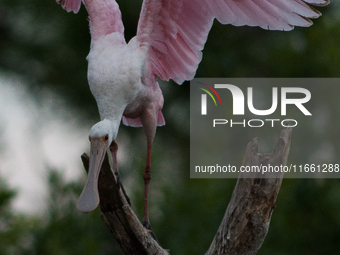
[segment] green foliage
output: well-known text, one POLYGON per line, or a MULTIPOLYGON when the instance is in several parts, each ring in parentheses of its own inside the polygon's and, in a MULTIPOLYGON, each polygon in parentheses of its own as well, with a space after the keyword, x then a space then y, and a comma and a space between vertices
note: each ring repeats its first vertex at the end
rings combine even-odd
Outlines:
POLYGON ((31 216, 16 214, 10 207, 10 203, 14 196, 15 192, 7 188, 2 180, 0 192, 0 251, 0 255, 32 255, 49 254, 53 255, 68 254, 96 254, 100 255, 117 254, 121 254, 118 246, 111 236, 108 229, 100 218, 98 209, 87 216, 75 210, 75 202, 82 188, 80 184, 65 182, 59 173, 51 170, 49 173, 49 186, 50 190, 47 211, 42 216, 31 216))
POLYGON ((337 212, 340 204, 339 195, 339 189, 340 179, 325 180, 303 179, 301 180, 284 180, 285 184, 280 192, 279 198, 272 219, 269 235, 265 241, 260 254, 333 254, 337 254, 340 249, 340 245, 337 237, 340 233, 340 218, 337 212))
POLYGON ((11 202, 16 195, 16 191, 8 187, 3 179, 0 179, 0 248, 0 255, 10 255, 19 254, 29 246, 31 241, 29 234, 29 231, 27 231, 26 227, 35 225, 37 221, 33 218, 29 219, 23 215, 19 215, 14 213, 11 209, 11 202))
POLYGON ((37 227, 32 230, 32 234, 34 241, 31 250, 28 254, 88 254, 98 254, 102 255, 109 254, 113 254, 119 251, 116 246, 112 244, 112 239, 107 228, 100 218, 98 209, 89 215, 85 215, 75 210, 75 205, 77 198, 80 193, 82 188, 80 184, 72 183, 66 183, 56 171, 51 171, 49 175, 49 184, 50 190, 48 211, 45 215, 45 217, 37 227))

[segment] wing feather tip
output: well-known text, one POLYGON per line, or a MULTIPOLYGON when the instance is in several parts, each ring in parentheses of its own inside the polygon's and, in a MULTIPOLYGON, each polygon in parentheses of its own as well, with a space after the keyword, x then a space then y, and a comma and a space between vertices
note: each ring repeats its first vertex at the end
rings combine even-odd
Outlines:
POLYGON ((81 5, 82 0, 56 0, 57 4, 60 4, 64 10, 65 10, 69 13, 70 12, 72 12, 76 14, 79 12, 81 5))
POLYGON ((317 2, 315 1, 316 2, 304 1, 315 6, 319 6, 321 7, 326 6, 331 2, 328 0, 322 0, 317 2))

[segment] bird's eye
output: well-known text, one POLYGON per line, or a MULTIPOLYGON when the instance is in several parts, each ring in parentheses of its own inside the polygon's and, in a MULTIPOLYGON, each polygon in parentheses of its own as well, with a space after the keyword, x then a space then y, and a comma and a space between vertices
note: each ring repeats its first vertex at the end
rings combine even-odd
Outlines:
POLYGON ((109 138, 109 137, 107 134, 104 138, 106 142, 109 138))

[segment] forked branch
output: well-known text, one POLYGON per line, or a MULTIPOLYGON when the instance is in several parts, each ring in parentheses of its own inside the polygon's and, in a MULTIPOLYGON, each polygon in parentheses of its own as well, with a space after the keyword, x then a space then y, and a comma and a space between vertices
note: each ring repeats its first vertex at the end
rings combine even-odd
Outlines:
MULTIPOLYGON (((279 172, 277 173, 268 173, 263 175, 262 173, 251 174, 247 173, 241 173, 235 187, 230 201, 220 226, 206 255, 219 254, 244 255, 256 254, 260 248, 267 234, 271 217, 283 178, 283 173, 279 172)), ((281 133, 280 137, 272 154, 267 154, 263 155, 258 153, 257 137, 248 144, 243 161, 243 166, 268 166, 269 163, 272 166, 285 166, 287 161, 290 145, 292 128, 285 128, 281 133)))

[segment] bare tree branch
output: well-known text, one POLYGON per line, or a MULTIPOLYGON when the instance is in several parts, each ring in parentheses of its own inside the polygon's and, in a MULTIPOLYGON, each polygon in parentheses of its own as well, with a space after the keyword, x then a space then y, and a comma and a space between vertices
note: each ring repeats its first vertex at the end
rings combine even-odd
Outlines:
MULTIPOLYGON (((268 231, 270 220, 278 193, 282 182, 283 173, 249 175, 245 173, 241 173, 236 185, 231 199, 221 224, 213 241, 206 255, 219 254, 255 254, 261 246, 268 231)), ((108 160, 108 155, 106 155, 100 173, 98 186, 99 188, 101 216, 119 244, 122 250, 126 254, 142 254, 169 255, 168 251, 163 249, 153 237, 151 232, 145 229, 131 208, 124 195, 119 185, 108 160)), ((243 162, 243 166, 264 166, 269 164, 273 166, 285 165, 288 157, 292 128, 287 128, 282 131, 273 153, 269 155, 262 155, 258 153, 257 139, 255 138, 248 144, 243 162)), ((89 158, 86 154, 82 154, 82 161, 87 172, 89 164, 89 158)))
MULTIPOLYGON (((255 254, 260 248, 267 234, 271 217, 282 181, 283 177, 283 173, 280 172, 276 173, 268 173, 264 175, 260 173, 255 174, 241 173, 236 184, 232 197, 220 226, 206 255, 220 254, 241 255, 246 255, 255 254)), ((285 166, 288 158, 292 128, 285 128, 281 133, 280 137, 272 154, 267 154, 263 155, 258 153, 257 137, 248 144, 242 166, 268 166, 269 163, 272 166, 285 166)))
MULTIPOLYGON (((108 155, 106 154, 100 173, 98 182, 100 201, 101 216, 119 244, 122 250, 125 254, 142 255, 151 254, 168 255, 169 253, 160 246, 157 241, 153 238, 151 233, 143 226, 129 205, 117 181, 117 179, 113 172, 108 159, 108 155)), ((89 157, 84 153, 82 156, 82 160, 87 173, 89 166, 89 157)))

